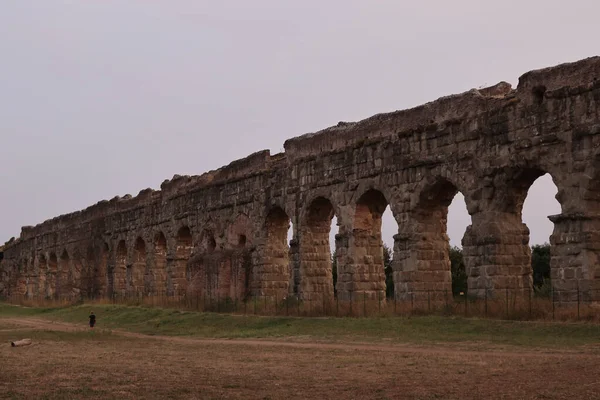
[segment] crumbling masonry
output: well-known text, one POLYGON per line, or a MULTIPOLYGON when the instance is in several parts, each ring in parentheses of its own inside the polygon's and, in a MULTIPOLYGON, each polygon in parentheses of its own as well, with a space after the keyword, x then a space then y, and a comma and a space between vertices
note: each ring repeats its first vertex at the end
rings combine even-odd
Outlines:
POLYGON ((53 296, 86 294, 96 296, 191 292, 205 296, 241 299, 249 295, 284 296, 297 295, 302 299, 318 301, 334 297, 329 237, 331 218, 336 215, 340 231, 336 237, 338 274, 337 295, 341 300, 356 296, 381 297, 385 292, 380 217, 389 204, 399 228, 394 238, 393 261, 395 293, 398 299, 423 295, 425 290, 436 299, 452 289, 446 229, 447 208, 457 191, 463 193, 472 222, 462 239, 467 270, 469 295, 490 296, 506 289, 525 291, 532 285, 528 228, 522 222, 521 209, 529 187, 542 174, 549 173, 557 186, 562 212, 549 218, 555 223, 551 241, 552 282, 562 301, 573 301, 577 288, 591 300, 598 300, 590 289, 600 289, 600 84, 600 57, 523 74, 515 91, 506 83, 447 97, 412 109, 377 115, 356 123, 343 123, 316 133, 286 140, 284 153, 273 155, 264 150, 200 176, 176 176, 162 183, 160 191, 144 190, 135 197, 128 196, 100 202, 84 210, 57 217, 34 227, 23 227, 20 237, 7 243, 0 253, 0 295, 53 296), (293 223, 293 240, 288 244, 287 231, 293 223))

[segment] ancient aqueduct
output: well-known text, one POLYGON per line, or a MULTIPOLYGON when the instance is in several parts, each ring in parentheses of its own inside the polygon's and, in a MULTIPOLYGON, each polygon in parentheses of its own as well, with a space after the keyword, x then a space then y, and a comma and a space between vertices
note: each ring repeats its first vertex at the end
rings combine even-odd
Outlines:
POLYGON ((33 227, 23 227, 20 237, 5 244, 0 253, 0 295, 51 296, 82 293, 104 296, 129 293, 190 292, 226 297, 298 295, 303 301, 334 297, 329 238, 331 218, 336 215, 340 233, 336 236, 338 275, 337 296, 343 300, 358 295, 374 298, 385 294, 380 217, 389 204, 398 226, 393 252, 394 287, 397 300, 427 292, 440 296, 451 289, 451 278, 446 229, 447 208, 457 191, 463 193, 472 222, 462 238, 470 296, 492 296, 500 290, 527 291, 532 285, 528 228, 522 222, 521 211, 528 189, 536 178, 549 172, 557 187, 562 213, 548 217, 555 223, 551 241, 551 282, 563 301, 573 301, 577 288, 591 296, 600 286, 600 84, 600 57, 523 74, 516 90, 506 83, 443 98, 412 109, 377 115, 356 123, 341 123, 325 130, 286 140, 284 153, 259 152, 200 176, 177 176, 162 183, 161 190, 143 190, 135 197, 127 196, 97 203, 82 211, 57 217, 33 227), (288 245, 287 230, 293 223, 293 239, 288 245))

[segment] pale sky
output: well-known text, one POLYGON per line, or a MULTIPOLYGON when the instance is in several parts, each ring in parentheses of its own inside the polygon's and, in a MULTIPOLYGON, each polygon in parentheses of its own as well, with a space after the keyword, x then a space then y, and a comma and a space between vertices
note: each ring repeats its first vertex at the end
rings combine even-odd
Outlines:
MULTIPOLYGON (((356 121, 377 113, 412 107, 439 97, 506 80, 516 86, 519 75, 527 71, 598 54, 600 4, 596 0, 456 1, 256 0, 223 1, 79 0, 3 0, 0 15, 0 95, 1 175, 0 242, 19 235, 21 225, 34 225, 54 216, 82 209, 100 200, 155 187, 175 174, 200 174, 262 149, 280 152, 287 138, 319 130, 342 121, 356 121)), ((553 227, 545 216, 560 212, 551 180, 541 178, 530 192, 524 212, 534 244, 546 241, 553 227)), ((452 244, 459 244, 469 219, 463 204, 452 204, 449 219, 449 233, 452 244)), ((396 224, 388 218, 384 226, 385 241, 390 243, 396 224)))

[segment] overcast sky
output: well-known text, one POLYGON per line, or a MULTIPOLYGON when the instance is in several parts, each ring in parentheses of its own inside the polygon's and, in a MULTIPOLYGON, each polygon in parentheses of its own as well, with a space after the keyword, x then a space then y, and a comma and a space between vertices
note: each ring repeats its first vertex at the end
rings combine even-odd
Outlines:
MULTIPOLYGON (((19 235, 21 225, 34 225, 51 217, 81 209, 102 200, 155 187, 175 174, 200 174, 262 149, 281 152, 285 139, 345 121, 360 120, 373 114, 411 107, 447 95, 505 80, 516 86, 518 76, 526 71, 599 54, 598 0, 411 1, 291 0, 188 1, 114 0, 3 0, 0 12, 0 130, 2 151, 0 157, 0 242, 19 235)), ((545 216, 560 212, 551 180, 538 181, 530 192, 523 214, 536 244, 547 240, 553 226, 545 216)), ((458 244, 470 219, 463 204, 456 200, 450 209, 449 232, 453 244, 458 244)), ((389 243, 396 227, 388 218, 384 226, 385 241, 389 243)))

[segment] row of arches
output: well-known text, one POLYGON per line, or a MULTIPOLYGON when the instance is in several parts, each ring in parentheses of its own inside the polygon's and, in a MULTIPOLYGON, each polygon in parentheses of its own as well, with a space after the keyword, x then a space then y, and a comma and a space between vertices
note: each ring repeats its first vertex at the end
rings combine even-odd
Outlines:
MULTIPOLYGON (((494 239, 496 246, 473 241, 469 238, 471 218, 467 212, 464 198, 455 184, 444 178, 435 179, 420 192, 417 199, 403 211, 400 206, 394 216, 393 281, 388 280, 387 285, 394 284, 394 291, 401 297, 418 292, 436 292, 439 299, 453 293, 448 228, 448 208, 458 194, 468 220, 463 220, 462 230, 466 239, 465 263, 472 265, 494 264, 488 271, 469 270, 469 283, 477 296, 477 289, 492 290, 498 287, 529 291, 532 287, 529 239, 529 229, 523 222, 522 210, 529 190, 537 179, 545 175, 541 170, 524 170, 512 178, 513 192, 495 199, 497 221, 486 221, 500 231, 494 239)), ((368 189, 357 199, 351 217, 342 216, 341 231, 334 235, 332 229, 339 217, 332 202, 324 196, 313 199, 306 207, 301 217, 297 234, 287 247, 285 232, 290 220, 282 208, 277 207, 269 211, 266 222, 268 271, 275 271, 281 274, 289 273, 289 293, 298 295, 305 300, 318 300, 338 295, 349 300, 354 293, 374 298, 385 298, 386 288, 382 231, 382 215, 391 207, 384 194, 376 189, 368 189)), ((553 204, 548 213, 560 213, 560 205, 545 187, 541 192, 532 194, 534 207, 540 208, 540 201, 553 204), (546 198, 534 198, 542 193, 546 198)), ((557 191, 548 174, 543 180, 557 191)), ((547 229, 545 242, 551 233, 547 229)))
MULTIPOLYGON (((386 282, 384 263, 382 218, 391 205, 383 192, 372 187, 363 191, 351 207, 336 206, 325 196, 317 196, 302 207, 296 216, 298 228, 290 235, 291 219, 284 207, 274 206, 267 211, 263 228, 253 232, 247 217, 235 220, 224 234, 225 240, 218 248, 213 231, 203 230, 195 241, 189 226, 181 226, 170 243, 160 230, 150 239, 139 236, 129 243, 120 238, 109 247, 107 242, 84 257, 76 253, 73 257, 65 250, 59 255, 54 252, 38 255, 37 283, 29 284, 26 291, 51 296, 73 293, 113 294, 164 293, 185 291, 202 295, 241 298, 251 293, 262 295, 297 295, 304 300, 330 299, 337 295, 346 300, 359 293, 372 298, 386 298, 386 285, 393 284, 397 296, 420 290, 451 292, 452 279, 449 258, 448 207, 459 192, 458 187, 447 178, 432 179, 415 197, 394 206, 393 279, 386 282), (339 224, 339 232, 332 236, 332 224, 339 224)), ((497 199, 497 211, 503 220, 499 227, 522 242, 529 235, 521 220, 521 210, 530 185, 542 174, 537 170, 514 174, 514 194, 497 199)), ((531 271, 524 267, 528 262, 528 246, 510 248, 512 258, 521 257, 517 264, 524 268, 516 273, 515 279, 522 279, 515 287, 531 286, 531 271)), ((482 264, 480 257, 487 257, 494 267, 501 263, 501 255, 496 251, 492 256, 477 254, 483 246, 466 240, 465 263, 482 264)), ((470 278, 478 278, 479 271, 472 270, 470 278)), ((480 285, 479 279, 470 279, 469 284, 480 285)))
POLYGON ((37 258, 37 266, 33 260, 25 262, 25 271, 24 291, 29 294, 35 294, 47 297, 54 297, 69 296, 73 294, 78 294, 82 289, 81 285, 82 261, 77 258, 72 258, 66 250, 63 250, 58 257, 55 252, 50 252, 48 255, 42 254, 37 258), (37 280, 32 278, 37 276, 37 280))
MULTIPOLYGON (((192 234, 188 227, 184 226, 176 233, 176 246, 175 253, 171 260, 168 260, 167 240, 165 235, 161 232, 155 234, 151 246, 147 246, 146 241, 140 236, 135 239, 133 247, 133 253, 130 261, 128 257, 127 242, 123 239, 119 240, 116 245, 114 263, 109 263, 107 256, 106 294, 125 294, 129 295, 143 293, 147 294, 158 293, 168 290, 175 291, 183 284, 181 277, 185 278, 186 264, 190 257, 192 248, 192 234)), ((108 245, 105 245, 106 251, 108 251, 108 245)))
POLYGON ((116 243, 114 262, 108 264, 106 292, 112 295, 167 294, 186 294, 192 296, 244 297, 249 290, 250 278, 247 217, 241 216, 234 221, 226 235, 227 241, 218 247, 213 231, 209 229, 202 230, 196 242, 189 227, 184 225, 178 229, 174 239, 174 247, 169 251, 167 237, 161 232, 156 233, 149 246, 141 236, 135 239, 130 257, 128 254, 128 247, 124 238, 116 243))

